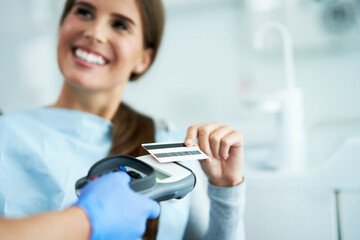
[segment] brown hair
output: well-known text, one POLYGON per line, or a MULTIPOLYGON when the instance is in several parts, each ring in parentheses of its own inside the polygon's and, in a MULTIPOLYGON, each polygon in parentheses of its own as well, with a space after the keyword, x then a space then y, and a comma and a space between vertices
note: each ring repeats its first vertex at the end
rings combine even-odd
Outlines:
MULTIPOLYGON (((113 126, 113 140, 111 149, 109 155, 122 154, 136 156, 147 154, 145 150, 141 147, 141 143, 155 142, 155 129, 153 120, 145 115, 139 113, 126 104, 122 102, 112 120, 113 126)), ((152 61, 151 64, 153 63, 157 54, 161 42, 164 25, 164 10, 161 0, 136 0, 142 18, 144 50, 149 48, 153 49, 152 61)), ((146 231, 143 237, 145 239, 155 239, 157 234, 159 218, 152 220, 148 220, 146 231)), ((67 0, 61 17, 60 26, 71 10, 76 0, 67 0)), ((129 80, 135 80, 141 77, 145 72, 141 74, 136 74, 132 73, 129 80)))
MULTIPOLYGON (((155 136, 155 129, 153 120, 150 118, 137 112, 130 107, 126 104, 122 103, 119 107, 113 119, 112 118, 113 126, 113 141, 109 156, 110 155, 123 154, 133 156, 138 156, 148 154, 141 146, 142 143, 150 143, 155 141, 154 134, 155 136)), ((146 231, 144 235, 144 239, 155 239, 157 234, 158 226, 159 222, 159 218, 153 220, 148 220, 147 225, 146 231)))

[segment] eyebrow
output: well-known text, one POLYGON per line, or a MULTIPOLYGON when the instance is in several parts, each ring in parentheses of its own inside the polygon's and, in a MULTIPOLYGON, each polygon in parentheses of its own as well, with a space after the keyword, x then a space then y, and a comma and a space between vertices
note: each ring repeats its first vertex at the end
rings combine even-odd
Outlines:
POLYGON ((136 26, 135 22, 129 18, 121 14, 115 13, 110 14, 114 17, 129 23, 133 25, 134 26, 136 26))
POLYGON ((96 10, 95 5, 94 7, 91 3, 80 1, 77 2, 76 3, 75 1, 74 6, 80 5, 93 9, 91 10, 96 10))

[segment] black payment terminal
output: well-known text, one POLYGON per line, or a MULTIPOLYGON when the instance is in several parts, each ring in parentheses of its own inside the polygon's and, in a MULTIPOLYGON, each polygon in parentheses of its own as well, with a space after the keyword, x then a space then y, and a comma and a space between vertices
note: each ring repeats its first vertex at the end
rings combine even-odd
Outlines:
POLYGON ((192 191, 196 183, 196 177, 193 171, 180 163, 160 163, 150 155, 141 156, 136 158, 125 155, 115 155, 103 159, 95 163, 89 170, 88 175, 78 180, 75 185, 76 194, 79 196, 81 189, 88 183, 104 174, 111 172, 124 171, 131 177, 130 187, 135 191, 143 194, 143 195, 159 202, 172 199, 180 199, 182 198, 192 191))

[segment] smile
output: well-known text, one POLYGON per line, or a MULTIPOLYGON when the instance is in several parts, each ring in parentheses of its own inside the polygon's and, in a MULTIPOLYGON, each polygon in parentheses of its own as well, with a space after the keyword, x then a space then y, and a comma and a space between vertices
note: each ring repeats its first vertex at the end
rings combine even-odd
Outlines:
POLYGON ((75 48, 74 51, 74 55, 78 58, 86 62, 93 64, 101 65, 105 65, 107 62, 104 57, 101 56, 93 53, 90 53, 86 51, 83 49, 79 48, 75 48))

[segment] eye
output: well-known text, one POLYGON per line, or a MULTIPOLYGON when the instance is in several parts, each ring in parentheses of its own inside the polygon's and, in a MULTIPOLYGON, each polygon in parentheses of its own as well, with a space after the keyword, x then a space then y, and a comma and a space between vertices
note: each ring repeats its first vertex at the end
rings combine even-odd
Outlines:
POLYGON ((126 30, 124 31, 128 30, 128 26, 123 22, 118 20, 114 20, 116 21, 112 22, 112 27, 113 27, 120 30, 126 30))
POLYGON ((76 10, 76 14, 84 17, 87 19, 92 19, 93 17, 93 15, 90 11, 83 8, 79 8, 76 10))

